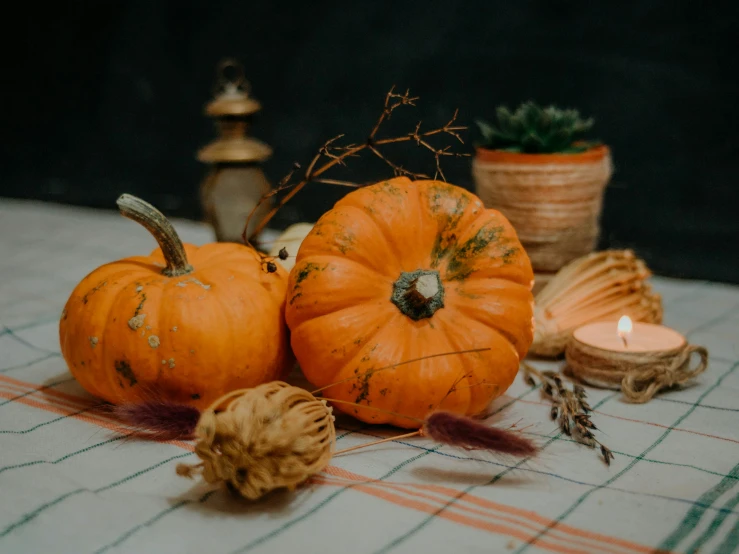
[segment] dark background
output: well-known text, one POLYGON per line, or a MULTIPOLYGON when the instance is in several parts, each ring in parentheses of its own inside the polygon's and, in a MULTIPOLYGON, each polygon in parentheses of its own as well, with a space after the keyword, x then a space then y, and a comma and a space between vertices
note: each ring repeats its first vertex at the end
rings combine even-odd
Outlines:
MULTIPOLYGON (((274 183, 297 161, 305 164, 323 141, 341 132, 351 141, 361 141, 375 122, 386 90, 394 84, 422 98, 380 133, 407 133, 419 118, 430 126, 442 124, 458 106, 462 123, 472 126, 461 149, 471 152, 475 118, 492 118, 497 104, 515 106, 528 99, 575 108, 596 119, 593 136, 611 145, 616 169, 604 203, 602 247, 633 247, 659 275, 739 282, 738 82, 732 66, 737 54, 739 18, 736 4, 649 0, 638 2, 548 1, 305 2, 301 3, 216 1, 198 3, 137 1, 29 3, 15 7, 20 15, 4 19, 19 37, 5 54, 0 195, 113 209, 119 193, 130 192, 151 201, 170 216, 201 217, 197 190, 207 168, 195 160, 195 152, 216 136, 212 123, 202 112, 211 95, 217 62, 230 55, 242 61, 254 96, 264 104, 251 133, 276 149, 264 169, 274 183)), ((348 189, 311 184, 272 221, 276 228, 297 220, 314 220, 348 189)), ((365 182, 387 177, 387 168, 358 160, 330 176, 365 182)), ((433 171, 433 159, 409 145, 387 152, 395 161, 419 171, 433 171)), ((470 157, 445 163, 447 180, 471 190, 470 157)))

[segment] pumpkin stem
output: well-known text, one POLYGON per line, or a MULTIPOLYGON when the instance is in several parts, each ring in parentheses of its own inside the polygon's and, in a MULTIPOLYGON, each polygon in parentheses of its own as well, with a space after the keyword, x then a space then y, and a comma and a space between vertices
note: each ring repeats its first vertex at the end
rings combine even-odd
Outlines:
POLYGON ((393 292, 391 300, 403 314, 414 320, 418 320, 431 317, 436 311, 444 306, 444 289, 438 271, 419 269, 411 272, 403 272, 393 285, 393 292))
POLYGON ((162 213, 148 203, 130 194, 123 194, 117 199, 117 204, 122 215, 139 223, 147 229, 157 241, 163 253, 167 266, 162 272, 166 276, 173 277, 188 274, 194 270, 188 262, 184 247, 176 231, 172 225, 162 213))

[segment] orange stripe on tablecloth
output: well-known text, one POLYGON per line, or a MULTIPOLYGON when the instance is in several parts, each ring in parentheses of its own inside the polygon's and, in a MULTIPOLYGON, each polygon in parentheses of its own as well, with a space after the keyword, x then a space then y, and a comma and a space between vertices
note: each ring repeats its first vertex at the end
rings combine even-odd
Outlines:
POLYGON ((17 401, 21 398, 32 398, 35 402, 55 407, 59 407, 68 409, 73 412, 85 411, 88 416, 96 415, 99 419, 117 424, 121 422, 115 417, 102 409, 105 404, 98 402, 92 402, 87 399, 80 399, 76 401, 69 401, 51 396, 45 394, 47 389, 33 389, 29 392, 18 385, 10 385, 6 383, 0 383, 0 392, 5 392, 4 397, 12 401, 17 401), (10 390, 15 394, 9 395, 10 390), (16 394, 21 392, 25 394, 16 394))
MULTIPOLYGON (((441 518, 473 528, 516 538, 524 542, 532 541, 536 538, 536 534, 531 534, 512 526, 482 520, 447 510, 439 512, 439 506, 411 499, 373 487, 368 484, 353 484, 351 488, 382 499, 397 505, 434 515, 441 518)), ((581 550, 561 545, 545 540, 543 543, 541 539, 536 542, 538 547, 555 552, 571 554, 591 554, 593 550, 581 550)), ((318 483, 337 486, 342 485, 320 477, 313 480, 318 483)))
MULTIPOLYGON (((38 408, 102 427, 123 434, 130 433, 130 429, 116 424, 106 418, 99 415, 87 414, 73 414, 76 409, 87 407, 94 407, 95 404, 81 398, 76 399, 78 404, 71 409, 66 402, 62 402, 56 398, 48 398, 44 400, 59 402, 59 406, 49 403, 43 403, 27 397, 22 398, 15 398, 15 401, 30 406, 38 408)), ((487 501, 483 499, 468 494, 461 497, 464 501, 481 506, 488 509, 494 509, 530 519, 544 525, 549 524, 549 520, 533 512, 529 512, 487 501)), ((330 465, 324 472, 355 481, 372 481, 365 477, 330 465)), ((563 532, 597 540, 603 540, 600 535, 583 531, 561 524, 558 528, 563 532)), ((425 488, 434 492, 452 497, 460 492, 453 489, 444 487, 436 487, 432 485, 420 485, 416 488, 425 488)), ((194 450, 193 445, 180 441, 169 441, 169 443, 190 451, 194 450)), ((0 391, 0 397, 14 398, 11 394, 0 391)), ((616 544, 618 540, 605 537, 610 542, 616 544)), ((393 486, 400 486, 403 484, 393 484, 393 486)), ((436 502, 440 502, 438 498, 435 498, 436 502)), ((30 390, 37 390, 35 387, 30 390)))
MULTIPOLYGON (((26 405, 38 408, 99 426, 123 434, 129 433, 131 429, 116 424, 114 419, 101 415, 92 415, 74 414, 73 412, 82 408, 92 408, 98 404, 85 398, 44 388, 48 385, 36 385, 0 375, 0 380, 10 384, 15 388, 26 388, 25 392, 31 391, 44 393, 56 392, 45 399, 48 403, 38 402, 27 397, 19 398, 9 393, 0 391, 0 398, 7 398, 26 405), (55 402, 60 405, 56 406, 50 402, 55 402)), ((465 493, 460 499, 490 509, 501 511, 529 519, 545 525, 552 523, 552 521, 534 512, 499 504, 465 493)), ((618 545, 639 552, 651 552, 652 549, 617 538, 590 532, 560 523, 557 528, 567 533, 584 538, 603 542, 607 544, 618 545)), ((461 492, 454 489, 433 485, 392 483, 392 487, 411 487, 424 489, 452 498, 461 492)), ((324 472, 358 482, 371 482, 371 479, 330 465, 324 472)), ((181 441, 167 441, 164 443, 174 445, 193 452, 194 448, 191 444, 181 441)), ((530 402, 537 404, 544 403, 530 402)))
MULTIPOLYGON (((594 409, 593 413, 620 420, 638 423, 681 432, 702 436, 719 440, 731 442, 739 444, 739 440, 729 438, 682 428, 672 427, 665 425, 652 422, 619 416, 595 410, 594 409)), ((551 405, 544 402, 519 399, 516 401, 528 404, 543 405, 549 406, 551 405)))
POLYGON ((0 390, 15 394, 9 398, 13 400, 17 397, 33 397, 41 401, 52 403, 62 406, 78 409, 93 408, 97 406, 102 406, 103 402, 91 402, 86 399, 70 400, 60 398, 47 394, 48 390, 41 387, 30 390, 19 385, 4 383, 0 383, 0 390))
MULTIPOLYGON (((85 407, 95 407, 94 403, 80 397, 76 398, 77 406, 72 410, 58 399, 49 398, 45 400, 60 402, 59 406, 49 403, 38 402, 27 397, 17 398, 6 392, 0 391, 0 397, 8 398, 20 403, 92 424, 126 435, 131 429, 118 425, 104 417, 97 415, 74 414, 74 410, 85 407)), ((471 503, 525 517, 546 525, 552 521, 536 513, 494 503, 467 493, 460 498, 471 503)), ((578 529, 561 523, 556 528, 562 532, 601 541, 607 544, 627 544, 629 548, 638 552, 651 551, 639 545, 611 537, 578 529)), ((368 491, 363 489, 372 487, 363 483, 352 487, 393 502, 399 505, 416 509, 423 505, 422 511, 434 513, 439 509, 426 504, 413 501, 407 501, 396 495, 372 489, 368 491), (404 500, 399 503, 397 499, 404 500)), ((432 485, 392 483, 394 487, 412 487, 425 489, 452 497, 460 493, 456 489, 432 485)), ((346 478, 355 482, 371 482, 371 479, 334 466, 329 466, 324 472, 346 478)), ((478 520, 455 514, 446 515, 443 511, 439 517, 467 525, 478 520)), ((480 521, 476 527, 494 532, 498 532, 507 527, 480 521)), ((194 451, 194 445, 181 441, 168 441, 164 443, 174 445, 189 451, 194 451)), ((559 552, 581 552, 573 550, 562 550, 558 545, 549 545, 553 548, 546 547, 539 540, 538 545, 559 552)), ((517 531, 508 535, 526 540, 531 539, 525 533, 517 531)), ((29 384, 32 390, 39 390, 29 384)), ((73 395, 65 395, 74 398, 73 395)))
POLYGON ((91 398, 85 398, 78 395, 67 393, 50 388, 48 384, 39 385, 23 381, 3 375, 0 375, 0 382, 2 382, 19 387, 26 387, 27 390, 33 389, 40 390, 46 394, 71 401, 82 402, 92 402, 91 398))
MULTIPOLYGON (((600 552, 616 554, 622 554, 626 551, 616 545, 602 542, 596 539, 592 540, 576 536, 567 536, 571 534, 566 530, 554 528, 550 531, 549 537, 554 540, 592 551, 596 548, 600 552)), ((484 517, 490 520, 506 522, 529 530, 538 533, 542 530, 542 526, 531 522, 518 519, 513 515, 503 515, 483 509, 477 509, 463 504, 464 495, 458 497, 459 501, 447 507, 448 510, 457 510, 484 517)), ((419 492, 408 491, 409 484, 396 483, 381 481, 371 481, 362 483, 367 486, 373 486, 383 488, 389 488, 405 494, 439 503, 442 508, 449 499, 419 492)), ((334 479, 321 476, 326 482, 324 484, 350 485, 355 488, 352 481, 334 479)), ((506 514, 511 514, 514 510, 498 509, 497 511, 506 514)), ((650 548, 644 547, 637 552, 652 552, 650 548)), ((634 552, 634 549, 627 548, 628 552, 634 552)), ((456 497, 462 491, 457 491, 456 497)))
MULTIPOLYGON (((72 402, 80 403, 80 408, 95 406, 95 402, 92 402, 87 398, 46 388, 49 385, 39 385, 0 375, 0 382, 6 382, 11 387, 21 389, 23 393, 35 390, 47 395, 66 399, 72 402)), ((608 417, 657 427, 706 437, 739 444, 739 440, 729 438, 676 427, 674 428, 664 425, 647 421, 628 418, 607 413, 595 410, 595 413, 608 417)), ((518 399, 517 402, 536 405, 550 405, 540 401, 534 401, 522 399, 518 399)))
MULTIPOLYGON (((14 398, 14 401, 26 405, 92 424, 125 435, 131 432, 131 428, 121 426, 100 417, 92 415, 76 414, 67 407, 41 403, 27 397, 17 398, 6 392, 0 391, 0 398, 14 398)), ((183 441, 161 441, 162 443, 174 445, 192 452, 194 451, 194 446, 183 441)))
MULTIPOLYGON (((330 466, 323 471, 328 474, 338 476, 354 482, 361 481, 366 481, 371 484, 396 488, 416 488, 436 493, 450 498, 460 495, 461 491, 448 487, 437 485, 418 483, 398 483, 368 480, 362 476, 334 466, 330 466)), ((630 541, 578 528, 559 522, 555 528, 565 533, 585 539, 620 547, 636 552, 645 553, 653 552, 653 548, 630 541)), ((459 496, 459 501, 465 501, 474 505, 528 519, 537 524, 545 526, 552 525, 554 521, 533 511, 514 507, 495 502, 467 493, 459 496)))

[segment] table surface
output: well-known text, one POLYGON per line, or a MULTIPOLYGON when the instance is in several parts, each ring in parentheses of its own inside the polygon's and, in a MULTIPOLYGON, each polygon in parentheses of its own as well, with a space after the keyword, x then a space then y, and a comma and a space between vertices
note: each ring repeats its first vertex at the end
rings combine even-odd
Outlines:
MULTIPOLYGON (((665 323, 687 334, 691 342, 710 349, 710 366, 691 387, 663 394, 645 405, 626 404, 617 392, 588 389, 602 439, 616 454, 610 468, 595 453, 560 434, 548 417, 549 410, 538 392, 524 384, 521 375, 495 406, 502 421, 519 422, 544 446, 540 458, 519 463, 452 449, 421 438, 394 442, 336 457, 325 472, 294 494, 280 493, 254 504, 175 475, 178 462, 197 462, 189 444, 142 442, 125 437, 128 432, 95 410, 95 399, 85 393, 71 376, 58 350, 58 318, 71 289, 89 272, 107 261, 150 252, 156 245, 146 231, 115 213, 0 199, 0 552, 102 553, 187 553, 276 552, 280 553, 535 552, 735 552, 739 543, 739 300, 739 288, 712 283, 654 278, 655 287, 664 297, 665 323)), ((338 431, 338 448, 360 444, 392 433, 356 424, 338 431)), ((199 244, 212 241, 211 229, 195 222, 175 221, 184 241, 199 244)), ((538 368, 557 367, 554 363, 533 362, 538 368)))

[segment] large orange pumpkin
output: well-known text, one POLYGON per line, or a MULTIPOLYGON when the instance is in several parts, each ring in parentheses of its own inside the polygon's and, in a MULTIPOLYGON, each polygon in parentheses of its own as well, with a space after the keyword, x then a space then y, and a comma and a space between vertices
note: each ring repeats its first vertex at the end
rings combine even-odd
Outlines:
POLYGON ((338 382, 324 391, 325 396, 341 401, 335 407, 364 421, 416 428, 430 410, 441 408, 467 415, 477 415, 510 386, 533 339, 533 275, 530 262, 511 225, 497 210, 485 209, 479 198, 459 187, 439 181, 414 181, 401 177, 350 192, 321 218, 301 245, 289 280, 286 313, 293 351, 307 379, 318 388, 338 382), (372 370, 426 356, 473 349, 489 349, 479 352, 435 357, 378 371, 372 370))
POLYGON ((112 403, 164 400, 205 408, 224 393, 239 388, 252 387, 284 376, 293 362, 284 315, 287 271, 280 267, 270 274, 254 249, 239 244, 217 243, 199 247, 181 243, 174 229, 162 214, 146 203, 129 195, 123 195, 118 202, 122 214, 141 223, 155 236, 160 246, 148 256, 137 256, 107 264, 93 271, 77 285, 65 306, 59 328, 62 353, 72 374, 87 391, 112 403))

